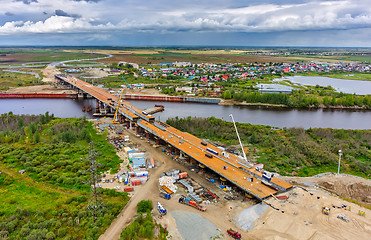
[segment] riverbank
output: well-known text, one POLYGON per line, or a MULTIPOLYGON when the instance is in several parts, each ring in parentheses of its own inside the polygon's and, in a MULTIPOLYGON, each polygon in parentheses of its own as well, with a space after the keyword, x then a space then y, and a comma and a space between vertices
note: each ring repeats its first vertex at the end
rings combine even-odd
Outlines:
POLYGON ((365 110, 370 111, 371 109, 365 108, 367 107, 351 106, 341 106, 343 105, 335 106, 326 106, 322 104, 321 104, 317 107, 318 106, 302 107, 303 108, 295 107, 291 107, 281 104, 258 103, 254 103, 240 102, 235 100, 231 100, 221 99, 221 101, 218 105, 227 106, 246 106, 259 107, 276 108, 297 109, 310 109, 308 110, 315 109, 332 109, 337 110, 335 109, 344 110, 365 110))
POLYGON ((77 90, 58 88, 53 86, 48 84, 49 85, 40 85, 21 87, 13 88, 3 92, 3 93, 8 94, 77 94, 77 90))
POLYGON ((39 93, 31 93, 13 94, 6 94, 8 93, 1 94, 0 92, 0 99, 11 99, 15 98, 20 99, 39 98, 70 98, 74 99, 77 98, 77 94, 63 94, 55 93, 51 94, 39 93))

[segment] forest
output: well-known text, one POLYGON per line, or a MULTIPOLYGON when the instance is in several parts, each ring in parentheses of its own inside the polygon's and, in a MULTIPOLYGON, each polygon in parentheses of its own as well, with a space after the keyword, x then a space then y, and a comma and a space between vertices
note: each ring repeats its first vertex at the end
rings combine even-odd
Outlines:
MULTIPOLYGON (((299 128, 292 128, 274 129, 269 126, 255 125, 244 123, 236 123, 243 145, 249 148, 247 156, 249 160, 254 162, 263 163, 266 170, 277 172, 282 175, 297 176, 305 177, 314 175, 325 172, 337 172, 338 160, 338 151, 342 150, 343 153, 341 161, 341 172, 367 178, 371 178, 371 130, 351 130, 324 128, 311 128, 307 129, 299 128)), ((238 140, 236 134, 233 123, 221 120, 214 117, 204 118, 193 117, 183 118, 176 117, 166 120, 168 124, 182 131, 188 132, 202 139, 207 139, 225 147, 238 144, 238 140)), ((239 150, 238 154, 242 155, 239 150)))
POLYGON ((15 239, 96 239, 100 236, 126 204, 129 199, 126 193, 98 189, 101 193, 103 204, 95 221, 91 212, 87 207, 92 200, 89 181, 90 174, 87 170, 90 166, 89 161, 84 160, 89 156, 89 143, 93 141, 97 156, 97 160, 100 164, 98 171, 102 172, 110 169, 114 171, 118 169, 120 161, 113 148, 106 140, 106 135, 97 134, 91 123, 84 118, 74 119, 59 119, 47 113, 43 115, 14 115, 10 113, 0 115, 0 193, 1 197, 0 208, 0 238, 15 239))
POLYGON ((224 91, 221 98, 228 99, 232 99, 240 102, 244 101, 248 103, 265 103, 279 105, 283 105, 289 107, 310 107, 314 108, 323 107, 336 107, 340 106, 345 107, 351 107, 355 106, 361 108, 367 109, 371 109, 371 95, 360 95, 331 92, 329 91, 315 91, 315 93, 307 93, 303 90, 293 90, 291 94, 277 93, 242 92, 237 92, 233 91, 224 91))

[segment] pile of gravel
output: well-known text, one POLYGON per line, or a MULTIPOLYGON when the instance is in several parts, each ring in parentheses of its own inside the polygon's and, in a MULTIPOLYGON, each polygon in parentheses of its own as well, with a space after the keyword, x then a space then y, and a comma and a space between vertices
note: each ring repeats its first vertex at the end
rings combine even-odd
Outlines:
POLYGON ((196 239, 203 240, 209 240, 219 236, 220 238, 221 234, 219 229, 212 223, 198 214, 190 212, 178 210, 170 212, 172 216, 176 221, 177 228, 179 232, 184 240, 192 240, 196 239))
POLYGON ((243 210, 241 212, 236 218, 237 225, 238 225, 241 230, 247 231, 253 228, 254 226, 255 221, 261 217, 265 212, 268 208, 268 207, 269 206, 264 203, 260 203, 243 210))

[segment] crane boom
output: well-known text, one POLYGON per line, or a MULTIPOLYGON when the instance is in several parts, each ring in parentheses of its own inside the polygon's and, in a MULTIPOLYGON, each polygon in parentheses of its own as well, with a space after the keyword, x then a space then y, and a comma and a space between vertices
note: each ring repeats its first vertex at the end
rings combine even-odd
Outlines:
MULTIPOLYGON (((123 86, 121 93, 118 103, 117 102, 117 107, 113 118, 112 123, 120 123, 115 119, 117 118, 118 110, 120 106, 121 101, 124 91, 125 86, 124 88, 123 86)), ((126 81, 124 77, 122 76, 123 79, 128 87, 130 87, 128 83, 126 81)))
POLYGON ((248 162, 245 152, 243 148, 243 146, 241 142, 240 138, 235 122, 232 114, 228 115, 231 117, 236 131, 237 135, 241 148, 243 155, 245 161, 248 162))

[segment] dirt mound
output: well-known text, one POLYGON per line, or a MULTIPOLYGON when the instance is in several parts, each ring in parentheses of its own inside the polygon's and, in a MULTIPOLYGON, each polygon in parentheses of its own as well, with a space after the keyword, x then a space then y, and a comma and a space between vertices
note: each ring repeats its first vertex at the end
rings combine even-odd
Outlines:
POLYGON ((334 182, 322 181, 324 182, 319 182, 318 185, 324 188, 329 191, 334 193, 342 197, 355 200, 366 204, 370 204, 371 202, 371 188, 370 186, 363 183, 351 183, 347 184, 343 182, 334 182))

